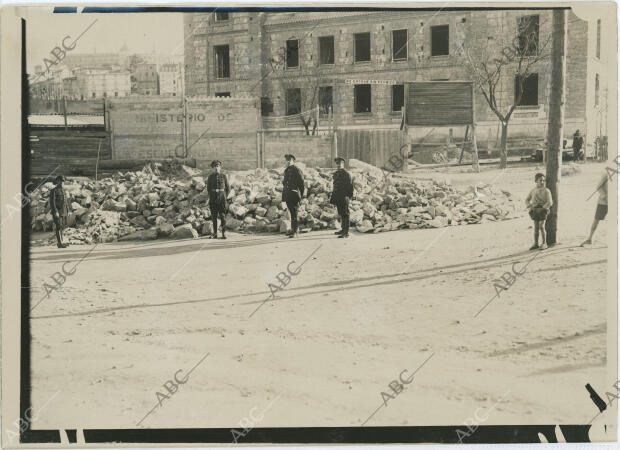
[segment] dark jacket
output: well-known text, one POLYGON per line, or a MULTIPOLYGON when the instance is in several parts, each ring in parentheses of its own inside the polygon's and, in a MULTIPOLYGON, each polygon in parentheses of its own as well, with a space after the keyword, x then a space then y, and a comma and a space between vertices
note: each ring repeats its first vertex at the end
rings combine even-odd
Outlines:
POLYGON ((574 134, 573 137, 573 143, 572 145, 573 151, 580 151, 583 145, 583 137, 579 134, 574 134))
POLYGON ((214 206, 227 207, 227 198, 230 191, 228 180, 226 175, 222 173, 211 173, 207 179, 207 188, 209 196, 209 204, 214 206))
POLYGON ((285 169, 284 174, 283 182, 282 201, 287 202, 296 202, 300 201, 304 194, 305 188, 303 175, 300 169, 293 164, 285 169))
POLYGON ((334 172, 333 177, 333 188, 332 193, 330 199, 330 203, 334 205, 343 202, 347 198, 351 199, 353 196, 353 185, 352 178, 349 172, 344 169, 339 169, 334 172))
POLYGON ((61 187, 56 186, 50 191, 49 196, 49 201, 52 214, 57 213, 59 217, 66 217, 68 214, 68 209, 67 200, 64 191, 61 187))

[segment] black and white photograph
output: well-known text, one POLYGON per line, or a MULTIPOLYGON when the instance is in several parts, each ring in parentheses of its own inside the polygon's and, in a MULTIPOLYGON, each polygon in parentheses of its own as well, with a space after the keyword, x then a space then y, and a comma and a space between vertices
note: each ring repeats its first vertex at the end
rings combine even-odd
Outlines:
POLYGON ((288 3, 272 4, 206 4, 63 6, 4 6, 0 11, 1 228, 3 385, 2 446, 9 449, 44 443, 46 447, 323 444, 520 444, 618 441, 618 206, 617 5, 611 2, 499 3, 288 3))

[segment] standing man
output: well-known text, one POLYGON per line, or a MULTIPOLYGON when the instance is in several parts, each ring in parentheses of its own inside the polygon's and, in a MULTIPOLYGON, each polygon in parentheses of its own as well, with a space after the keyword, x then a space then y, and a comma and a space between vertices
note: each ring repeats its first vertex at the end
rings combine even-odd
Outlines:
POLYGON ((340 238, 348 238, 350 221, 349 217, 349 203, 353 196, 353 186, 351 174, 345 170, 345 160, 341 157, 336 157, 335 161, 337 165, 337 169, 333 176, 333 189, 330 199, 330 203, 336 206, 338 213, 341 218, 341 231, 335 233, 340 238))
POLYGON ((577 161, 581 159, 581 150, 584 141, 582 136, 581 135, 579 130, 577 129, 573 136, 573 141, 572 146, 574 154, 574 160, 577 161))
POLYGON ((221 172, 222 163, 218 160, 213 160, 210 166, 214 169, 212 174, 210 174, 207 180, 207 188, 209 196, 209 205, 211 212, 213 228, 213 233, 210 239, 217 239, 217 220, 219 215, 221 223, 222 235, 222 239, 226 239, 225 231, 226 223, 225 215, 227 211, 227 199, 230 189, 227 176, 221 172))
POLYGON ((62 233, 65 227, 68 214, 68 207, 65 194, 61 184, 65 181, 64 176, 60 175, 55 178, 55 187, 49 192, 49 201, 52 215, 55 227, 55 231, 57 242, 57 248, 65 248, 69 245, 63 243, 63 237, 62 233))
POLYGON ((291 217, 291 229, 288 234, 289 238, 297 237, 298 227, 298 210, 301 199, 304 195, 305 187, 303 175, 300 169, 295 164, 296 159, 294 155, 290 154, 284 155, 286 162, 286 168, 284 172, 282 197, 282 201, 285 202, 290 213, 291 217))
POLYGON ((594 220, 592 224, 589 236, 581 245, 582 247, 586 245, 591 245, 593 236, 597 228, 599 222, 605 219, 606 215, 608 211, 608 173, 603 173, 598 185, 599 198, 598 199, 594 220))

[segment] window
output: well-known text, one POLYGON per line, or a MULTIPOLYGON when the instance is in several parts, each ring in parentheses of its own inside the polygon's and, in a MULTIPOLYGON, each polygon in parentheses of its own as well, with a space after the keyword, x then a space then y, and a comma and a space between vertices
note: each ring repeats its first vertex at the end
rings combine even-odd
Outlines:
POLYGON ((596 48, 596 57, 600 59, 601 39, 601 19, 597 19, 597 29, 596 48))
POLYGON ((330 85, 325 87, 319 87, 319 111, 320 115, 328 115, 333 105, 333 89, 330 85))
POLYGON ((229 78, 230 74, 229 45, 220 45, 214 47, 215 65, 215 74, 216 78, 229 78))
POLYGON ((95 98, 95 92, 92 92, 92 98, 95 98))
POLYGON ((261 114, 262 116, 266 116, 272 113, 273 113, 273 103, 269 97, 261 97, 261 114))
POLYGON ((334 64, 334 36, 326 36, 324 37, 319 37, 319 64, 334 64))
POLYGON ((525 55, 534 55, 538 53, 539 37, 539 15, 530 15, 528 16, 523 16, 518 18, 518 29, 519 51, 525 55))
POLYGON ((227 12, 216 12, 215 15, 215 21, 217 22, 228 21, 229 19, 229 13, 227 12))
POLYGON ((107 96, 107 92, 104 92, 103 95, 104 98, 108 97, 107 96))
POLYGON ((285 115, 290 115, 299 114, 301 111, 301 92, 299 88, 292 88, 286 90, 285 95, 286 110, 285 115))
POLYGON ((400 112, 404 104, 404 85, 392 85, 392 112, 400 112))
POLYGON ((115 92, 114 95, 116 97, 118 97, 118 92, 115 92))
POLYGON ((286 41, 286 68, 295 68, 299 67, 299 41, 295 39, 291 39, 286 41))
POLYGON ((449 25, 442 25, 438 26, 431 26, 431 56, 436 56, 449 55, 449 25))
POLYGON ((231 96, 230 92, 216 92, 215 95, 215 97, 229 97, 231 96))
POLYGON ((532 74, 527 77, 519 76, 515 76, 515 103, 519 106, 534 106, 538 105, 538 74, 532 74), (521 96, 520 102, 519 100, 519 96, 521 96))
POLYGON ((354 35, 354 62, 366 62, 371 60, 370 41, 370 33, 358 33, 354 35))
POLYGON ((371 85, 367 84, 363 84, 361 85, 355 85, 354 90, 354 113, 371 113, 371 85))
POLYGON ((408 54, 408 32, 405 28, 404 30, 392 30, 392 60, 395 61, 407 60, 408 54))
POLYGON ((598 106, 599 104, 599 97, 600 81, 599 74, 595 74, 595 95, 594 102, 595 106, 598 106))

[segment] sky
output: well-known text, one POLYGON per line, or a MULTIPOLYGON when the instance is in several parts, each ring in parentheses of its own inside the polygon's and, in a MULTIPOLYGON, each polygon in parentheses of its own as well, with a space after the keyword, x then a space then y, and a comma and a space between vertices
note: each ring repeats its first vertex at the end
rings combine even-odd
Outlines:
POLYGON ((34 74, 34 66, 41 64, 45 69, 44 57, 55 61, 57 59, 49 53, 58 45, 61 49, 63 40, 66 36, 71 36, 65 42, 68 48, 78 36, 84 32, 71 53, 96 53, 118 52, 125 42, 130 53, 157 53, 182 55, 184 50, 183 39, 183 13, 79 14, 51 14, 48 8, 28 8, 27 14, 23 15, 26 19, 27 61, 27 71, 34 74))

